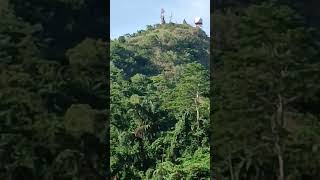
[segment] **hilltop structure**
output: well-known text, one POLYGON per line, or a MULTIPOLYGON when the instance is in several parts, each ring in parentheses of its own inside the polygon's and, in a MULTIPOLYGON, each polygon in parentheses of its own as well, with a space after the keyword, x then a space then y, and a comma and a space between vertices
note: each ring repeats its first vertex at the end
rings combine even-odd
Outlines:
MULTIPOLYGON (((196 27, 201 28, 202 28, 203 22, 202 18, 200 17, 195 17, 194 22, 196 27)), ((165 18, 164 15, 165 11, 162 7, 161 11, 160 20, 160 24, 166 24, 165 18)), ((172 22, 172 12, 169 20, 170 25, 172 22)), ((186 20, 184 18, 183 23, 183 24, 187 24, 186 20)))
POLYGON ((165 21, 164 14, 165 12, 163 8, 161 10, 161 17, 160 15, 161 20, 161 24, 165 24, 166 22, 165 21))
POLYGON ((197 27, 201 28, 203 24, 203 21, 201 17, 195 17, 195 23, 196 27, 197 27))

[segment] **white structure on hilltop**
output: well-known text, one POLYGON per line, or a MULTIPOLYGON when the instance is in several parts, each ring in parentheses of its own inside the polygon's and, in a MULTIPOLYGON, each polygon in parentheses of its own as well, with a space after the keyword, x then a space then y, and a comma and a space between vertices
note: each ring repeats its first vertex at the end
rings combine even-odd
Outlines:
POLYGON ((195 22, 194 20, 196 27, 202 27, 203 23, 203 21, 201 17, 195 17, 195 22))

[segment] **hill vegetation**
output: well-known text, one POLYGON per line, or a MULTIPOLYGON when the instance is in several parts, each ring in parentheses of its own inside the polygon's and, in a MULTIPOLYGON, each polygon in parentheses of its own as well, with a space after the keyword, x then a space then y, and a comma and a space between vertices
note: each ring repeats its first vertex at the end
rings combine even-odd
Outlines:
POLYGON ((216 10, 211 18, 214 31, 211 69, 209 69, 209 39, 204 32, 185 24, 170 24, 150 26, 136 33, 120 37, 110 43, 110 68, 107 59, 106 28, 105 1, 33 0, 29 1, 15 0, 0 0, 0 179, 21 180, 25 179, 64 180, 74 179, 85 180, 105 180, 109 157, 106 146, 111 148, 110 160, 111 174, 114 179, 209 179, 211 166, 212 179, 227 180, 320 180, 320 116, 319 111, 320 85, 319 40, 318 1, 274 0, 270 3, 250 0, 229 0, 224 2, 223 8, 216 10), (109 96, 106 81, 110 74, 111 96, 109 96), (105 137, 108 131, 110 121, 110 139, 105 137), (209 84, 209 70, 213 76, 209 84), (109 112, 109 98, 112 106, 109 112))
POLYGON ((209 179, 210 173, 209 161, 210 157, 208 134, 209 122, 209 74, 208 70, 209 56, 209 37, 200 29, 184 24, 171 24, 148 26, 146 30, 139 31, 132 35, 123 36, 111 42, 110 48, 111 58, 111 140, 110 144, 111 150, 111 173, 114 178, 125 179, 209 179))

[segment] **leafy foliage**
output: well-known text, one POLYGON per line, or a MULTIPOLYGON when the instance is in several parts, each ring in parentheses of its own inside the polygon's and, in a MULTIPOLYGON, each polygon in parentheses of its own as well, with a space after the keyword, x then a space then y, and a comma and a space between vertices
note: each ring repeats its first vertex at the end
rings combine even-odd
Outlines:
MULTIPOLYGON (((90 17, 85 13, 89 5, 83 1, 34 1, 30 2, 10 1, 0 1, 0 72, 1 76, 0 85, 0 115, 1 119, 0 124, 0 179, 10 179, 14 180, 27 179, 104 179, 105 175, 105 137, 107 128, 106 123, 107 112, 106 101, 107 97, 105 79, 107 73, 106 58, 106 43, 94 36, 82 34, 73 39, 64 38, 64 42, 59 39, 55 28, 50 28, 53 21, 64 24, 58 28, 67 26, 64 21, 54 21, 58 13, 53 9, 60 7, 72 14, 76 12, 84 16, 90 17), (65 43, 61 48, 57 48, 61 42, 65 43)), ((68 33, 60 31, 60 36, 67 37, 68 33)), ((81 29, 77 27, 72 31, 76 32, 81 29)), ((78 21, 69 17, 69 21, 78 21)))
POLYGON ((319 159, 318 155, 315 155, 319 138, 319 112, 308 110, 318 102, 320 65, 317 60, 319 56, 318 47, 319 34, 305 24, 303 18, 292 8, 272 2, 249 6, 242 9, 232 9, 223 13, 217 13, 214 18, 220 18, 224 21, 217 21, 214 25, 219 36, 215 40, 214 51, 213 90, 214 104, 212 116, 213 120, 211 138, 215 144, 212 169, 217 179, 299 179, 318 179, 320 164, 315 162, 311 159, 319 159), (297 136, 311 140, 302 142, 297 136), (228 33, 222 33, 225 29, 228 33))
POLYGON ((111 170, 112 176, 122 179, 209 179, 209 144, 208 140, 209 108, 209 100, 208 96, 209 88, 208 57, 209 40, 203 31, 184 24, 165 24, 163 25, 148 26, 147 30, 131 35, 123 36, 111 42, 111 153, 111 170))

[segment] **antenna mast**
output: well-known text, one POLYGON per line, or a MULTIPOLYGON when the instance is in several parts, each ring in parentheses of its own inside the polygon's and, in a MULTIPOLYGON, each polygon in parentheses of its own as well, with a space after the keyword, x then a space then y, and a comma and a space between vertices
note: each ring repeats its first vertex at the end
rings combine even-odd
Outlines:
POLYGON ((163 8, 161 10, 161 17, 160 15, 161 20, 161 24, 165 24, 164 14, 165 12, 163 8))

